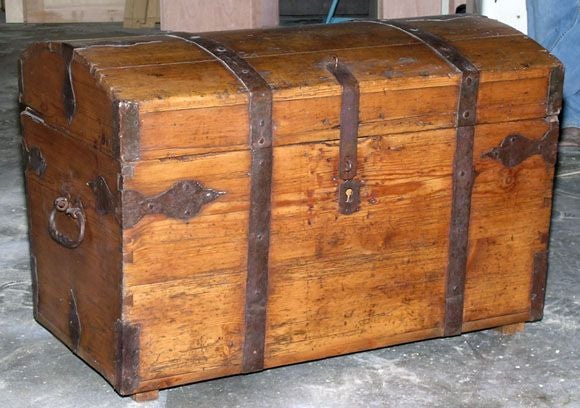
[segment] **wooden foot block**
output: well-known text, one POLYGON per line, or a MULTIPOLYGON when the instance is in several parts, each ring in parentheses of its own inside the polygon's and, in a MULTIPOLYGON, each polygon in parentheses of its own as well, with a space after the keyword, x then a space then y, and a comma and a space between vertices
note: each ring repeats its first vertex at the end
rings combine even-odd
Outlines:
POLYGON ((134 394, 131 396, 133 400, 137 402, 141 402, 150 401, 158 399, 159 395, 159 390, 151 390, 153 391, 148 391, 140 393, 134 394))
POLYGON ((525 327, 525 323, 514 323, 516 324, 512 324, 501 326, 494 329, 496 330, 503 335, 513 335, 520 332, 523 332, 525 327))

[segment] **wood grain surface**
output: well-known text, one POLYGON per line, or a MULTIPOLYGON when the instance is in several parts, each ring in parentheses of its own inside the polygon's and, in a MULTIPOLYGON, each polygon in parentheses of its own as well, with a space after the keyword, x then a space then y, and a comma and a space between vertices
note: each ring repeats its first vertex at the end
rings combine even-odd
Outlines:
MULTIPOLYGON (((22 118, 24 141, 29 148, 34 146, 40 149, 47 163, 46 172, 40 177, 31 170, 26 171, 31 248, 32 254, 36 257, 38 310, 37 319, 70 347, 75 347, 69 325, 72 302, 76 303, 80 325, 80 342, 77 353, 111 382, 115 384, 116 376, 115 356, 116 357, 114 324, 121 316, 121 289, 119 285, 122 280, 121 228, 114 215, 100 216, 95 210, 95 201, 93 193, 86 183, 95 179, 98 175, 103 176, 113 187, 120 166, 103 154, 47 125, 34 115, 24 111, 22 118), (85 239, 79 247, 73 250, 56 243, 48 234, 48 222, 54 200, 60 196, 81 199, 86 217, 86 230, 85 239)), ((63 214, 56 219, 56 227, 73 239, 78 235, 78 228, 74 220, 63 214)))
POLYGON ((279 17, 278 1, 268 0, 214 0, 210 2, 201 0, 161 0, 161 29, 171 31, 198 32, 252 28, 270 27, 278 25, 279 17))
MULTIPOLYGON (((22 117, 26 145, 40 147, 49 165, 42 178, 27 170, 32 247, 38 263, 38 319, 118 388, 119 371, 133 373, 134 386, 123 393, 138 393, 242 372, 250 199, 250 168, 248 90, 218 61, 194 44, 170 34, 130 38, 35 44, 23 54, 21 100, 28 108, 22 117), (121 206, 129 207, 129 192, 138 192, 145 199, 159 196, 181 181, 196 181, 225 194, 202 206, 196 216, 185 220, 149 213, 133 226, 122 229, 119 217, 97 214, 95 196, 86 183, 103 175, 121 206), (46 225, 55 198, 63 193, 81 197, 87 216, 87 235, 81 247, 73 250, 61 247, 48 236, 46 225), (135 343, 123 344, 114 329, 118 323, 137 329, 135 343), (115 108, 122 100, 138 108, 133 122, 121 116, 115 108), (118 146, 128 140, 139 146, 129 160, 120 158, 118 146), (80 320, 80 343, 75 347, 75 325, 70 323, 71 310, 80 320), (66 87, 73 89, 74 112, 67 115, 66 87), (124 349, 135 361, 118 354, 124 349)), ((444 310, 460 73, 429 48, 401 31, 370 22, 215 33, 207 35, 240 53, 271 86, 273 94, 273 141, 272 212, 264 367, 272 367, 443 335, 444 310), (358 178, 362 182, 360 210, 352 215, 340 215, 337 199, 341 88, 327 66, 336 56, 358 79, 361 89, 358 137, 358 178)), ((518 324, 529 320, 534 253, 547 250, 553 166, 535 154, 510 169, 484 155, 510 135, 519 134, 531 140, 541 139, 556 118, 548 117, 549 72, 560 64, 535 43, 502 24, 482 18, 466 17, 412 22, 447 39, 481 70, 473 162, 476 175, 472 196, 463 331, 518 324)), ((74 234, 76 225, 65 218, 58 221, 66 233, 74 234)))

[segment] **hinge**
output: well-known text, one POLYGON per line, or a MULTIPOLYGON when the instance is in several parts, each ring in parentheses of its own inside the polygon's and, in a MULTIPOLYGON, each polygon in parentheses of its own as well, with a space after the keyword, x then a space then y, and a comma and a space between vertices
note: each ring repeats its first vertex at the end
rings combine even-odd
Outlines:
POLYGON ((34 146, 30 148, 23 142, 22 147, 25 167, 29 168, 35 172, 38 177, 42 177, 46 170, 47 166, 46 161, 41 151, 38 147, 34 146))
POLYGON ((515 167, 530 157, 535 155, 539 155, 543 158, 547 165, 552 166, 555 164, 557 157, 557 144, 559 132, 557 125, 552 124, 549 130, 540 139, 534 140, 519 134, 512 134, 503 139, 499 145, 481 154, 481 159, 489 158, 499 162, 506 167, 515 167))

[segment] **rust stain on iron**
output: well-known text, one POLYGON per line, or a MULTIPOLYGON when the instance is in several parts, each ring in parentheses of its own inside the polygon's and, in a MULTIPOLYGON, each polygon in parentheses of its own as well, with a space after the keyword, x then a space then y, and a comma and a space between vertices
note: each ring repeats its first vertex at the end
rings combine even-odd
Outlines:
POLYGON ((25 166, 29 168, 35 172, 38 177, 42 177, 47 169, 47 163, 41 151, 37 146, 33 146, 29 149, 23 141, 22 147, 25 164, 25 166))
POLYGON ((147 197, 135 190, 127 190, 122 193, 123 200, 122 217, 122 223, 125 228, 130 228, 136 225, 144 216, 154 214, 161 214, 174 219, 188 220, 196 216, 201 210, 203 206, 215 200, 226 193, 221 191, 205 188, 201 182, 190 180, 177 182, 168 190, 154 197, 147 197))
POLYGON ((80 342, 82 333, 82 328, 79 314, 77 301, 74 290, 71 288, 69 292, 69 318, 68 323, 70 340, 73 351, 77 352, 79 347, 80 342))
POLYGON ((264 369, 264 357, 268 280, 268 266, 270 239, 271 205, 272 171, 273 162, 272 139, 272 106, 273 102, 272 91, 266 80, 237 52, 209 37, 194 36, 187 34, 174 34, 174 36, 194 44, 218 60, 242 85, 249 98, 249 145, 252 156, 250 179, 250 207, 246 291, 245 322, 242 364, 242 372, 254 372, 264 369))
POLYGON ((563 90, 564 74, 564 70, 563 66, 556 66, 550 71, 547 110, 547 115, 557 115, 560 113, 562 106, 563 90))
POLYGON ((140 382, 139 372, 140 358, 139 352, 140 344, 140 326, 135 324, 131 324, 118 320, 115 324, 115 330, 117 342, 116 355, 115 359, 116 365, 116 380, 115 389, 123 396, 134 394, 140 382))
POLYGON ((530 300, 530 321, 537 321, 543 319, 543 311, 544 307, 546 286, 548 267, 548 251, 542 251, 534 254, 532 278, 532 284, 530 300))
POLYGON ((449 239, 448 268, 446 288, 444 335, 450 335, 460 334, 462 330, 465 280, 467 263, 469 226, 471 203, 471 196, 475 175, 473 164, 474 127, 469 126, 458 128, 456 147, 453 168, 453 182, 451 220, 449 239))
POLYGON ((374 22, 396 28, 417 39, 427 46, 450 66, 461 72, 462 76, 460 86, 458 107, 456 121, 457 125, 456 146, 453 165, 453 187, 447 275, 445 303, 444 335, 448 336, 460 334, 462 330, 465 280, 466 273, 471 196, 475 175, 473 164, 474 127, 476 123, 476 108, 480 77, 478 68, 454 46, 435 34, 423 30, 411 24, 407 21, 395 20, 374 22))
POLYGON ((113 139, 113 149, 122 161, 134 161, 139 159, 140 155, 140 128, 139 107, 138 103, 131 101, 116 101, 113 105, 117 137, 113 139))
POLYGON ((557 126, 552 126, 541 138, 536 140, 528 138, 520 134, 512 134, 503 139, 499 145, 481 154, 482 159, 488 158, 496 161, 509 168, 515 167, 527 159, 533 156, 538 155, 542 157, 548 166, 552 166, 556 163, 557 155, 557 144, 559 133, 557 126))

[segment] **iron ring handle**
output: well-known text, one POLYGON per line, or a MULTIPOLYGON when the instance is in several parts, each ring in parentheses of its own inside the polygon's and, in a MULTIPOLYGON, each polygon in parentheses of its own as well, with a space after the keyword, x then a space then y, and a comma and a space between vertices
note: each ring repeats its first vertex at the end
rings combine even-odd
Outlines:
POLYGON ((85 228, 86 220, 83 209, 82 203, 79 199, 76 207, 72 206, 68 199, 64 197, 58 197, 54 202, 54 206, 50 214, 48 227, 51 238, 66 248, 73 249, 79 246, 84 239, 85 233, 85 228), (61 212, 75 220, 79 230, 77 238, 73 239, 58 231, 56 224, 56 214, 61 212))

